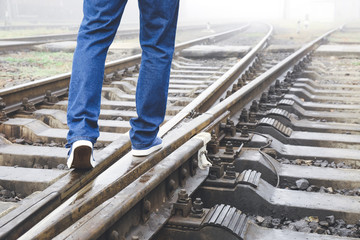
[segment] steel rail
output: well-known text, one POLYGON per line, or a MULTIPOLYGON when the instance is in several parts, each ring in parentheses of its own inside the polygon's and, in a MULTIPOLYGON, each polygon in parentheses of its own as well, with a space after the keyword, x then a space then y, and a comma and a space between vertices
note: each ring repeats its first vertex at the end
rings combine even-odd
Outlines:
MULTIPOLYGON (((188 168, 191 164, 192 157, 202 148, 204 144, 202 140, 196 138, 192 138, 152 168, 146 173, 137 179, 117 194, 112 198, 107 200, 53 239, 66 239, 76 236, 76 239, 97 239, 106 231, 111 224, 129 211, 156 188, 167 180, 171 174, 175 180, 174 172, 179 171, 180 168, 186 169, 188 173, 192 171, 188 168), (97 224, 93 226, 95 218, 97 220, 97 224), (83 231, 84 227, 90 231, 83 231)), ((201 172, 194 175, 187 174, 183 175, 185 183, 181 186, 189 195, 197 189, 206 178, 208 174, 208 170, 196 170, 201 172)), ((163 211, 159 209, 161 217, 161 221, 154 221, 155 224, 151 224, 153 233, 159 229, 171 215, 171 211, 163 211)), ((175 189, 171 192, 171 196, 166 203, 157 204, 149 200, 151 209, 162 207, 170 207, 172 203, 176 202, 177 196, 175 189)), ((140 220, 139 214, 135 210, 132 215, 136 222, 140 220)), ((162 192, 162 196, 166 196, 166 186, 162 192)), ((152 236, 144 236, 143 234, 142 239, 148 239, 152 236)), ((156 195, 160 194, 158 189, 156 195)))
MULTIPOLYGON (((163 149, 155 154, 146 158, 146 159, 136 166, 131 166, 134 159, 129 153, 100 175, 92 182, 85 186, 86 192, 85 194, 80 193, 78 197, 61 205, 55 212, 44 220, 44 224, 41 224, 40 228, 35 227, 26 234, 26 238, 47 238, 55 236, 57 231, 61 231, 60 227, 65 227, 93 208, 100 204, 130 184, 139 176, 158 163, 174 150, 180 146, 192 136, 210 124, 217 119, 205 114, 206 119, 192 125, 189 131, 189 127, 182 129, 181 133, 187 133, 179 135, 178 131, 175 136, 173 135, 166 136, 164 140, 165 145, 163 149)), ((231 68, 225 75, 230 79, 236 73, 238 68, 243 67, 243 64, 236 64, 236 68, 231 68)), ((267 43, 262 38, 261 45, 267 43)), ((265 39, 269 37, 267 33, 265 39)), ((225 79, 219 79, 219 81, 223 81, 225 79)), ((270 32, 273 30, 270 26, 270 32)))
POLYGON ((325 40, 328 36, 340 28, 336 28, 327 32, 323 35, 317 38, 304 46, 292 54, 264 73, 224 100, 224 101, 210 109, 207 113, 215 116, 219 116, 223 111, 230 111, 233 115, 241 109, 247 104, 244 104, 248 102, 256 96, 263 92, 272 82, 282 75, 296 63, 305 56, 318 47, 321 42, 325 40))
POLYGON ((203 112, 209 108, 226 90, 236 79, 252 62, 256 58, 256 54, 267 46, 267 42, 273 31, 273 27, 268 24, 269 30, 265 37, 245 56, 227 72, 222 76, 213 84, 205 90, 193 101, 186 106, 175 116, 166 123, 160 130, 159 135, 162 136, 165 134, 177 124, 189 115, 191 112, 196 111, 203 112))
MULTIPOLYGON (((183 144, 188 141, 191 137, 198 133, 220 116, 230 110, 230 115, 234 115, 243 107, 249 103, 263 91, 270 86, 274 80, 285 73, 290 68, 319 45, 323 40, 337 29, 333 29, 303 47, 258 77, 223 101, 219 103, 200 116, 185 124, 180 128, 172 131, 165 138, 165 144, 164 149, 149 157, 137 166, 146 165, 147 162, 151 161, 157 156, 158 159, 163 159, 167 153, 174 151, 178 146, 183 144)), ((123 204, 115 198, 107 201, 103 204, 86 215, 75 224, 67 229, 64 233, 71 234, 71 239, 92 239, 98 237, 123 217, 127 213, 131 206, 135 205, 139 199, 130 200, 123 204)), ((130 170, 122 177, 116 183, 121 185, 129 177, 136 173, 130 170)), ((120 191, 115 195, 121 198, 122 191, 120 191)), ((126 161, 126 156, 118 162, 126 161)), ((128 194, 126 190, 123 194, 128 194)), ((136 175, 137 178, 142 175, 136 175)), ((147 170, 142 173, 146 174, 147 170)), ((65 237, 67 235, 61 235, 65 237)), ((115 184, 113 186, 115 189, 115 184)))
MULTIPOLYGON (((28 37, 8 38, 4 38, 0 39, 0 51, 4 51, 21 49, 26 47, 30 47, 42 44, 54 42, 69 41, 75 41, 77 38, 77 33, 71 33, 67 34, 58 34, 44 35, 28 37)), ((134 36, 138 35, 139 31, 137 30, 122 30, 124 31, 119 31, 118 35, 115 37, 122 37, 120 38, 134 36)))
MULTIPOLYGON (((43 35, 33 36, 24 37, 6 38, 0 38, 0 42, 3 41, 14 41, 18 42, 27 41, 37 42, 41 43, 46 42, 54 42, 58 41, 75 40, 77 39, 77 32, 72 32, 74 33, 54 34, 43 35)), ((119 30, 117 33, 117 37, 124 37, 135 35, 139 33, 139 30, 135 29, 129 29, 127 30, 119 30)))
MULTIPOLYGON (((20 109, 24 98, 28 98, 29 102, 37 104, 43 101, 46 93, 49 90, 56 95, 62 95, 67 92, 70 79, 72 73, 67 73, 28 83, 23 84, 9 88, 0 90, 0 96, 3 100, 6 106, 3 110, 8 114, 16 111, 20 109)), ((198 44, 210 41, 217 41, 245 30, 250 25, 245 25, 239 28, 200 38, 180 44, 175 47, 176 52, 188 47, 198 44)), ((141 54, 140 54, 110 62, 105 65, 105 73, 107 74, 119 70, 135 66, 136 64, 140 64, 141 58, 141 54)))
POLYGON ((4 38, 0 39, 0 51, 18 50, 26 48, 30 48, 37 45, 53 42, 66 41, 72 41, 76 40, 78 34, 74 33, 70 33, 68 34, 61 34, 45 35, 29 37, 8 38, 4 38))
MULTIPOLYGON (((60 180, 46 189, 40 194, 34 198, 27 201, 27 203, 20 206, 0 219, 2 221, 0 225, 0 239, 5 238, 13 239, 18 237, 47 215, 51 211, 62 203, 77 191, 80 187, 94 178, 106 169, 118 159, 125 154, 130 147, 130 141, 126 137, 114 142, 104 149, 101 155, 98 159, 100 163, 91 171, 85 174, 77 171, 72 171, 60 180)), ((140 60, 140 55, 135 56, 130 58, 132 64, 125 59, 113 62, 107 65, 107 69, 113 68, 119 69, 119 64, 122 66, 133 66, 133 64, 140 60)), ((193 44, 197 44, 212 39, 216 41, 224 37, 222 34, 216 34, 208 37, 195 40, 193 44)), ((228 36, 230 36, 246 29, 248 25, 238 28, 239 29, 223 32, 228 36)), ((187 42, 181 46, 182 48, 186 46, 191 46, 191 42, 187 42)), ((50 83, 55 80, 51 79, 46 79, 45 82, 50 83)), ((59 77, 62 79, 71 77, 68 75, 59 77)))
POLYGON ((28 29, 45 28, 49 29, 53 28, 57 28, 76 29, 78 28, 78 25, 69 25, 57 24, 47 25, 43 24, 45 25, 16 25, 4 26, 0 26, 0 30, 24 30, 28 29))
POLYGON ((25 37, 5 38, 0 38, 0 42, 7 41, 25 42, 29 42, 29 41, 37 43, 41 43, 45 42, 54 41, 74 40, 76 40, 77 34, 78 33, 68 33, 66 34, 56 34, 42 35, 25 37))

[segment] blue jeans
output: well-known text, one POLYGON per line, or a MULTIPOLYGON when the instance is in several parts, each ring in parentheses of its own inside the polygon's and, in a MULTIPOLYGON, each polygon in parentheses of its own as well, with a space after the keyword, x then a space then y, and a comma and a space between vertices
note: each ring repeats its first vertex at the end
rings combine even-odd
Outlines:
MULTIPOLYGON (((76 49, 74 55, 71 80, 70 82, 67 115, 67 121, 69 129, 67 137, 67 147, 77 140, 89 140, 94 144, 99 136, 98 120, 100 112, 100 104, 105 62, 108 49, 113 40, 120 22, 127 0, 84 0, 83 12, 84 17, 79 30, 76 49)), ((173 54, 179 4, 179 0, 139 0, 140 18, 140 43, 142 50, 142 58, 136 92, 136 105, 138 117, 130 120, 131 127, 130 138, 133 146, 137 148, 143 148, 151 145, 159 130, 159 125, 163 122, 165 115, 171 64, 173 54)))

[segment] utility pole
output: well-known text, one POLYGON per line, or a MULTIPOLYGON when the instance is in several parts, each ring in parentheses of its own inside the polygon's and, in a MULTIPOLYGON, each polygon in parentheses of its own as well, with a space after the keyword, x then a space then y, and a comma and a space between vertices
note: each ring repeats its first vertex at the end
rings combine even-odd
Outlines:
POLYGON ((12 16, 11 11, 11 7, 10 3, 11 4, 10 0, 5 0, 4 2, 5 8, 4 6, 5 11, 4 18, 4 25, 7 26, 11 25, 11 18, 12 16))
POLYGON ((286 20, 288 19, 288 16, 289 12, 288 14, 289 6, 289 0, 283 0, 283 19, 286 20))

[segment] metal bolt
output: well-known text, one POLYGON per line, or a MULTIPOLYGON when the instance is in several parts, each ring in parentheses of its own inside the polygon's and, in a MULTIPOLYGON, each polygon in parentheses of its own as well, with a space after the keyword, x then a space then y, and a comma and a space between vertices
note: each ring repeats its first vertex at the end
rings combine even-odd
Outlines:
POLYGON ((224 154, 230 155, 234 154, 233 145, 231 141, 227 141, 225 150, 224 154))
POLYGON ((234 126, 234 122, 228 117, 227 119, 227 123, 225 124, 229 125, 234 126))
POLYGON ((198 162, 197 158, 193 158, 192 163, 193 168, 197 168, 198 164, 198 162))
POLYGON ((231 164, 229 164, 226 169, 225 174, 225 176, 224 177, 228 179, 235 179, 236 177, 235 166, 231 164))
POLYGON ((198 161, 197 157, 193 157, 190 163, 190 176, 194 176, 196 174, 196 170, 198 166, 198 161))
POLYGON ((241 86, 242 88, 244 84, 243 85, 243 80, 239 78, 237 82, 237 85, 240 90, 241 86))
POLYGON ((185 189, 181 189, 178 194, 178 197, 177 202, 182 203, 187 203, 189 200, 188 195, 185 189))
POLYGON ((227 98, 232 94, 230 90, 229 89, 226 93, 226 98, 227 98))
POLYGON ((259 103, 259 111, 261 111, 265 112, 267 109, 267 107, 265 103, 259 103))
POLYGON ((293 73, 297 73, 299 70, 297 65, 296 64, 293 68, 293 73))
POLYGON ((267 94, 266 93, 262 93, 261 98, 260 96, 259 107, 260 111, 266 111, 267 109, 266 104, 268 100, 267 94))
POLYGON ((215 130, 213 130, 211 136, 211 140, 207 145, 207 149, 208 153, 212 154, 216 154, 218 152, 219 148, 219 142, 217 138, 217 136, 215 130))
POLYGON ((276 96, 272 95, 271 97, 270 95, 270 102, 274 104, 275 103, 277 102, 276 96))
POLYGON ((243 108, 239 117, 239 122, 248 122, 249 120, 249 118, 247 110, 244 108, 244 110, 243 108))
POLYGON ((3 110, 6 106, 6 104, 4 100, 2 100, 4 99, 0 97, 0 110, 3 110))
POLYGON ((235 93, 238 89, 238 88, 237 84, 233 84, 232 91, 230 92, 235 93))
POLYGON ((117 231, 113 230, 110 235, 109 239, 112 240, 118 240, 119 238, 119 233, 117 231))
POLYGON ((135 72, 139 72, 139 68, 140 70, 139 65, 140 64, 136 64, 133 70, 134 74, 135 72))
POLYGON ((149 200, 145 200, 143 204, 143 208, 145 213, 146 213, 150 212, 151 208, 151 202, 149 200))
POLYGON ((216 180, 217 178, 216 174, 214 173, 209 173, 208 179, 209 178, 211 180, 216 180))
POLYGON ((294 79, 296 76, 296 72, 294 71, 292 71, 290 76, 292 81, 294 81, 294 79))
POLYGON ((172 179, 170 179, 168 183, 168 188, 169 192, 172 192, 176 187, 176 182, 172 179))
POLYGON ((50 97, 52 94, 51 90, 46 90, 45 96, 48 97, 50 97))
POLYGON ((220 166, 221 164, 221 158, 217 155, 215 155, 212 161, 213 161, 213 165, 220 166))
POLYGON ((252 75, 250 71, 248 69, 245 73, 246 78, 247 80, 251 80, 252 79, 252 75))
POLYGON ((6 106, 6 104, 3 99, 3 98, 0 97, 0 121, 4 121, 8 120, 8 118, 5 111, 3 110, 6 106))
POLYGON ((241 137, 249 137, 248 127, 247 126, 243 126, 241 130, 241 137))
POLYGON ((225 125, 225 131, 226 135, 234 136, 236 133, 236 128, 234 126, 234 122, 229 118, 227 118, 227 121, 225 125))
POLYGON ((270 96, 275 94, 275 87, 274 86, 270 86, 268 91, 268 95, 270 96))
POLYGON ((243 74, 241 77, 242 82, 245 84, 246 82, 246 78, 247 80, 246 75, 243 74))
POLYGON ((280 85, 280 81, 277 79, 275 82, 275 89, 278 88, 282 87, 280 85))
POLYGON ((113 74, 112 79, 113 80, 120 80, 122 77, 117 71, 113 74))
POLYGON ((51 105, 57 102, 58 102, 58 100, 57 96, 52 94, 51 90, 46 90, 45 96, 44 98, 44 102, 45 104, 49 104, 51 105))
POLYGON ((28 97, 27 99, 26 97, 22 99, 22 109, 23 111, 32 112, 36 110, 36 109, 33 103, 31 102, 29 102, 28 97))
POLYGON ((202 198, 196 198, 194 202, 193 203, 192 212, 196 214, 200 214, 203 213, 203 203, 201 199, 202 198))
POLYGON ((211 139, 212 141, 216 141, 217 139, 216 131, 214 130, 212 130, 211 135, 211 139))
POLYGON ((128 73, 128 68, 125 68, 123 71, 122 76, 126 76, 130 73, 128 73))
POLYGON ((255 123, 256 121, 256 113, 250 112, 249 117, 249 122, 251 123, 255 123))
POLYGON ((299 63, 300 68, 304 69, 305 68, 305 64, 304 60, 301 60, 299 63))
POLYGON ((258 109, 258 104, 256 100, 254 100, 253 102, 252 100, 252 105, 250 107, 250 112, 256 112, 254 113, 258 112, 259 108, 258 109))
POLYGON ((268 100, 267 94, 265 92, 263 93, 262 94, 260 98, 260 101, 258 102, 262 103, 266 103, 268 100))
POLYGON ((255 60, 252 65, 253 71, 254 69, 254 74, 256 74, 257 66, 256 60, 255 60))
POLYGON ((188 170, 187 169, 183 167, 180 172, 181 178, 184 179, 186 178, 188 174, 188 170))

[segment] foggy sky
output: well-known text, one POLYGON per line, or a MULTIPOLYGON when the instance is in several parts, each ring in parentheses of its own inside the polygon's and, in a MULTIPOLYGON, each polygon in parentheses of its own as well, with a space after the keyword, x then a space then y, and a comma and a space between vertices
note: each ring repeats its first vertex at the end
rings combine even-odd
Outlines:
MULTIPOLYGON (((179 24, 196 24, 226 22, 239 22, 259 20, 287 20, 294 21, 303 20, 308 17, 310 21, 330 22, 335 21, 349 21, 360 18, 360 0, 223 0, 219 1, 211 0, 180 0, 180 5, 179 24)), ((11 11, 12 20, 25 21, 27 20, 35 23, 52 22, 64 23, 68 22, 79 23, 82 17, 82 0, 60 0, 56 1, 42 0, 0 0, 0 19, 4 19, 5 11, 11 11)), ((137 0, 128 0, 128 2, 123 16, 122 25, 138 25, 139 13, 137 4, 137 0)))

